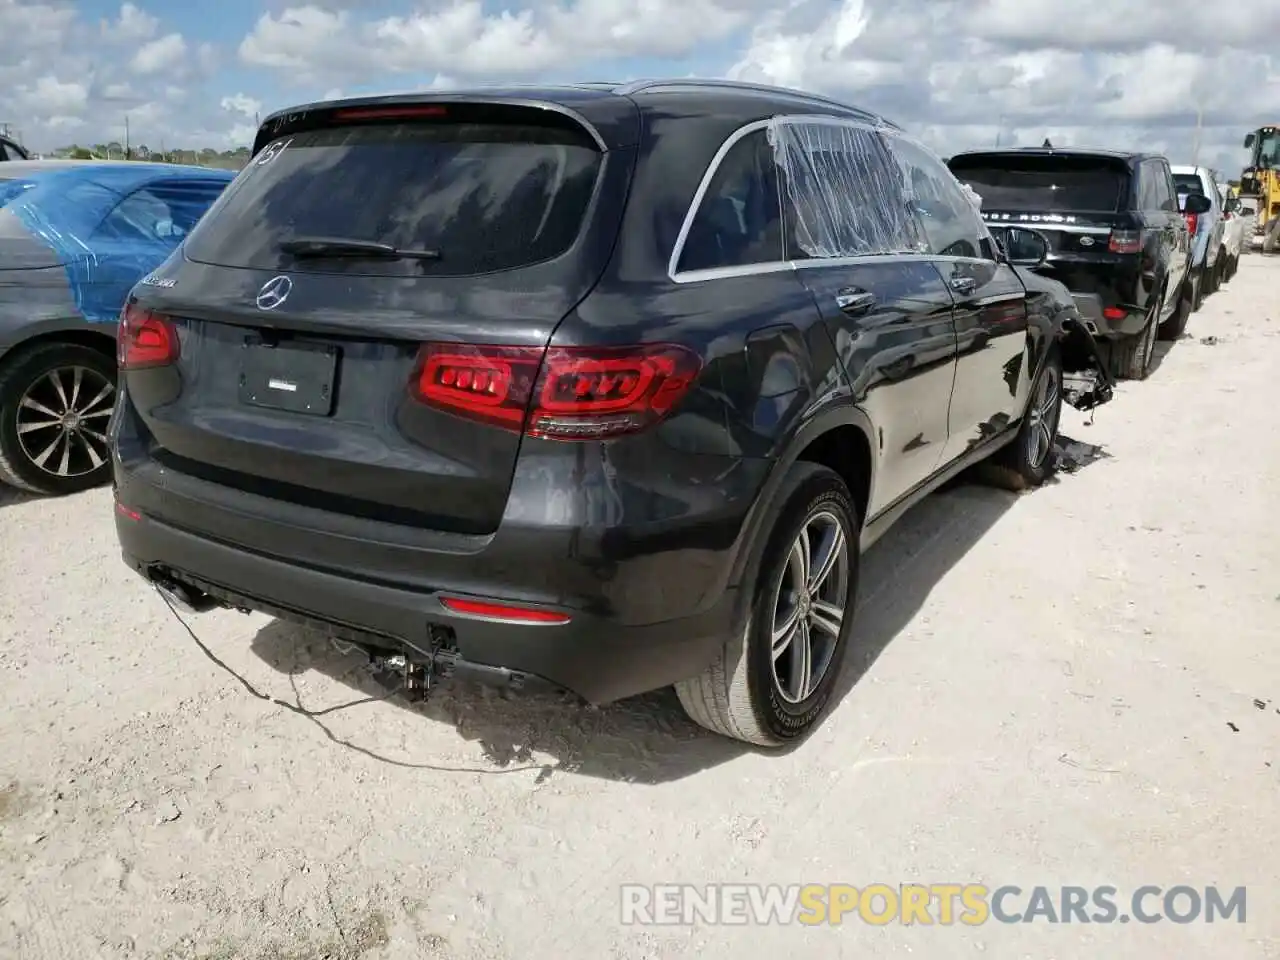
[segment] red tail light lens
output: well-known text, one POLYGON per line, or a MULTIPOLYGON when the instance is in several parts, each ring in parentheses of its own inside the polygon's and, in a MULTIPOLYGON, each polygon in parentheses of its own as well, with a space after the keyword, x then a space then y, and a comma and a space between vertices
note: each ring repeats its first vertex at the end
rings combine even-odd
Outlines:
POLYGON ((444 607, 452 612, 471 617, 501 621, 549 624, 561 624, 571 622, 569 615, 556 611, 540 608, 511 605, 513 604, 445 596, 440 598, 440 602, 444 607))
POLYGON ((125 307, 120 318, 117 337, 117 361, 121 370, 134 370, 144 368, 166 366, 176 362, 179 357, 179 343, 174 325, 165 317, 130 303, 125 307))
POLYGON ((1189 233, 1193 235, 1197 232, 1198 222, 1198 215, 1193 213, 1185 213, 1184 217, 1186 221, 1189 233))
POLYGON ((1122 320, 1128 315, 1124 309, 1116 307, 1106 307, 1103 311, 1104 318, 1111 320, 1122 320))
POLYGON ((1141 231, 1113 230, 1110 234, 1108 248, 1111 253, 1130 254, 1141 252, 1143 245, 1143 239, 1141 231))
POLYGON ((692 385, 701 369, 701 359, 689 349, 667 343, 618 348, 536 348, 427 344, 421 351, 413 392, 420 401, 470 419, 552 440, 602 439, 643 430, 666 416, 692 385))

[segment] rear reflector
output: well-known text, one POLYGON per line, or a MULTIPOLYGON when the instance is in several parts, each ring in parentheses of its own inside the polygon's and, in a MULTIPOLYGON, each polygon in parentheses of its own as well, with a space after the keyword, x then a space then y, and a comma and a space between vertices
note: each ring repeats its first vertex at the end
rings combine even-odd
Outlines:
POLYGON ((1114 230, 1110 233, 1108 247, 1109 251, 1113 253, 1128 254, 1140 252, 1143 246, 1143 239, 1141 231, 1114 230))
POLYGON ((132 521, 139 521, 141 518, 140 514, 116 500, 115 507, 116 513, 132 521))
POLYGON ((569 622, 570 618, 567 614, 544 609, 526 607, 494 602, 474 600, 446 596, 440 598, 441 604, 449 611, 471 617, 507 622, 514 621, 544 624, 560 624, 569 622))
POLYGON ((121 313, 117 336, 117 361, 121 370, 134 370, 144 368, 166 366, 176 362, 179 356, 179 342, 173 325, 166 317, 133 304, 127 304, 121 313))
POLYGON ((1104 318, 1111 320, 1123 320, 1127 315, 1127 311, 1121 308, 1115 307, 1106 307, 1103 311, 1104 318))
POLYGON ((659 344, 613 348, 536 348, 432 343, 422 347, 411 390, 419 401, 473 420, 543 438, 560 440, 603 439, 643 430, 663 418, 689 390, 701 368, 701 358, 682 346, 659 344))

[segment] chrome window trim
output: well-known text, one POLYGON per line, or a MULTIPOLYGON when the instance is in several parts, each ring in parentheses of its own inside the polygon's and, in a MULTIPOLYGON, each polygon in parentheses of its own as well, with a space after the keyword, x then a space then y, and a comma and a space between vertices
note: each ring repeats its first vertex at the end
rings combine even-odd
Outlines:
POLYGON ((1049 229, 1069 233, 1109 236, 1113 228, 1107 227, 1060 223, 1049 221, 1015 221, 987 219, 984 215, 983 220, 987 227, 1013 227, 1033 230, 1040 229, 1049 229))
MULTIPOLYGON (((731 133, 712 157, 684 217, 667 266, 667 278, 676 283, 696 282, 708 279, 778 272, 812 261, 779 261, 694 271, 678 271, 678 264, 698 210, 719 167, 729 151, 747 136, 775 125, 815 125, 877 130, 882 129, 890 135, 903 135, 901 131, 889 125, 882 126, 853 118, 819 114, 780 114, 769 118, 750 122, 731 133)), ((825 265, 867 260, 882 260, 887 256, 898 256, 898 254, 879 254, 862 257, 820 260, 825 265)))
MULTIPOLYGON (((774 120, 770 118, 749 123, 737 129, 727 137, 713 156, 705 171, 683 220, 668 262, 667 273, 669 279, 676 283, 689 282, 680 279, 678 265, 695 217, 717 171, 730 150, 746 137, 761 130, 767 129, 774 120)), ((693 279, 709 279, 704 274, 722 273, 726 270, 738 270, 744 267, 714 268, 708 270, 688 271, 686 275, 700 275, 693 279)), ((780 262, 749 265, 753 268, 766 267, 774 268, 763 272, 777 272, 780 262)), ((745 275, 730 272, 729 276, 745 275)))

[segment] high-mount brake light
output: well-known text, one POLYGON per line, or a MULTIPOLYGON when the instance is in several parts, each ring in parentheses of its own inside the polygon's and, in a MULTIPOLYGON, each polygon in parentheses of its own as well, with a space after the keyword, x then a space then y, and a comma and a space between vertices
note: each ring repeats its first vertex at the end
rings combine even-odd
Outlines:
POLYGON ((448 112, 444 106, 401 106, 395 107, 345 108, 336 110, 333 115, 333 120, 368 120, 415 119, 447 116, 448 112))
POLYGON ((701 369, 701 357, 685 347, 669 344, 600 348, 556 347, 548 348, 430 343, 422 348, 412 384, 413 395, 421 402, 470 419, 541 438, 557 440, 605 439, 641 431, 665 417, 688 391, 701 369))
POLYGON ((121 313, 117 336, 117 359, 120 370, 131 370, 167 366, 176 362, 181 354, 176 329, 167 317, 134 304, 127 304, 121 313))

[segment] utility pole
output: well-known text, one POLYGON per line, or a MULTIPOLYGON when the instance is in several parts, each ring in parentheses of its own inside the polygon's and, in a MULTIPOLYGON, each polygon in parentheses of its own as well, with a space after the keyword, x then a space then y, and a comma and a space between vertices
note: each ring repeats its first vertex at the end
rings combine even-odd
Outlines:
POLYGON ((1203 105, 1197 105, 1197 120, 1195 129, 1193 150, 1192 153, 1192 166, 1198 166, 1198 156, 1201 145, 1203 118, 1203 105))
POLYGON ((124 119, 125 138, 124 147, 124 159, 128 160, 131 159, 129 115, 125 112, 124 119))

